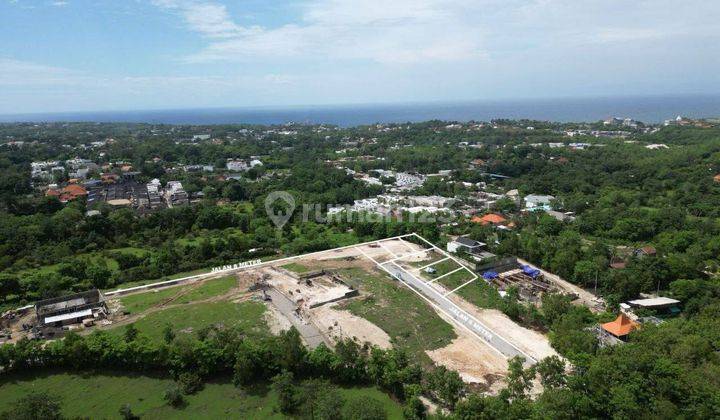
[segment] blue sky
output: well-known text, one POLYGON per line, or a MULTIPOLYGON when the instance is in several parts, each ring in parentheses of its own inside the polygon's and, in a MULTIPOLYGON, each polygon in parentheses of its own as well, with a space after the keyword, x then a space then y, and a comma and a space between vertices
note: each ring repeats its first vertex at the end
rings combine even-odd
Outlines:
POLYGON ((635 0, 247 0, 0 0, 0 113, 298 105, 568 97, 720 93, 720 2, 703 0, 635 0))

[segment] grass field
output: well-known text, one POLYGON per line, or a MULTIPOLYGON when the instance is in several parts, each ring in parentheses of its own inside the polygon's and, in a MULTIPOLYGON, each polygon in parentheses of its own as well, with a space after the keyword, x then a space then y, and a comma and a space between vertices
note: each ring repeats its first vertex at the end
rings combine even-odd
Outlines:
POLYGON ((301 274, 311 271, 310 267, 307 267, 307 266, 300 263, 295 262, 291 262, 291 263, 283 265, 280 267, 289 271, 301 274))
MULTIPOLYGON (((150 251, 141 248, 133 247, 124 247, 122 248, 108 249, 110 250, 78 254, 71 258, 65 258, 69 262, 80 260, 84 260, 94 264, 104 265, 112 271, 117 271, 119 268, 118 262, 111 255, 120 253, 127 254, 132 254, 138 256, 148 255, 150 251)), ((55 272, 60 267, 61 263, 48 265, 35 268, 31 268, 19 271, 18 274, 22 274, 27 275, 35 273, 44 273, 55 272)))
POLYGON ((207 281, 199 286, 194 288, 178 299, 177 303, 187 303, 207 299, 211 297, 222 295, 228 292, 237 285, 237 281, 236 276, 233 275, 207 281))
MULTIPOLYGON (((239 389, 226 380, 208 383, 203 390, 194 395, 186 396, 187 405, 179 410, 167 406, 162 397, 165 390, 172 383, 170 379, 120 373, 84 375, 58 372, 45 374, 18 374, 3 378, 0 382, 0 411, 31 391, 45 391, 60 398, 63 413, 66 417, 91 418, 120 418, 118 411, 123 404, 130 404, 133 413, 143 418, 182 419, 216 418, 279 419, 284 417, 276 412, 277 396, 265 385, 258 385, 249 388, 239 389)), ((347 401, 365 396, 373 398, 382 403, 391 419, 402 418, 401 407, 386 395, 375 388, 344 388, 339 390, 347 401)))
MULTIPOLYGON (((500 308, 501 298, 496 289, 486 283, 481 277, 466 285, 455 293, 459 295, 469 302, 481 308, 500 308)), ((473 278, 472 274, 466 270, 460 270, 438 280, 436 282, 442 284, 449 292, 464 284, 473 278)), ((430 274, 423 271, 422 276, 429 281, 451 271, 461 266, 453 260, 447 260, 433 266, 437 270, 435 274, 430 274)))
POLYGON ((141 312, 173 296, 179 292, 180 288, 176 287, 156 290, 151 290, 146 292, 130 295, 120 298, 120 300, 126 311, 132 314, 141 312))
POLYGON ((425 270, 421 271, 422 276, 427 280, 431 280, 435 278, 450 272, 456 269, 462 267, 458 263, 451 259, 437 263, 431 267, 436 270, 433 274, 429 273, 425 270))
POLYGON ((459 290, 456 293, 469 302, 480 308, 497 309, 501 307, 502 299, 497 290, 493 287, 487 284, 483 278, 478 278, 478 279, 459 290))
POLYGON ((193 285, 172 287, 156 290, 151 290, 122 297, 120 299, 126 311, 130 313, 138 313, 162 302, 183 291, 188 291, 172 303, 175 304, 189 303, 206 299, 215 296, 221 295, 231 290, 236 284, 236 280, 235 276, 228 276, 222 278, 209 280, 197 286, 191 286, 193 285))
POLYGON ((446 346, 456 337, 452 326, 439 317, 432 308, 412 291, 393 280, 389 276, 382 274, 369 273, 359 268, 341 270, 343 277, 366 293, 372 294, 364 299, 353 300, 345 304, 346 308, 356 315, 364 318, 381 328, 393 339, 396 345, 407 350, 417 360, 424 362, 429 360, 424 352, 446 346))
MULTIPOLYGON (((265 307, 261 302, 251 301, 236 303, 226 301, 221 302, 201 303, 173 307, 148 314, 134 323, 135 327, 143 334, 154 340, 162 340, 165 326, 170 324, 175 332, 184 333, 193 333, 207 326, 213 325, 238 326, 250 337, 261 337, 270 334, 264 318, 265 307)), ((124 332, 124 327, 109 330, 120 335, 124 332)))

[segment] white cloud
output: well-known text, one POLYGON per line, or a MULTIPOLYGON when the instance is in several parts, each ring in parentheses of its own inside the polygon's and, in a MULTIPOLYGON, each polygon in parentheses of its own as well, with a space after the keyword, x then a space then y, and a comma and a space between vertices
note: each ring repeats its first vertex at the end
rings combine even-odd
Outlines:
MULTIPOLYGON (((0 114, 29 112, 38 110, 61 111, 91 109, 107 109, 150 107, 166 108, 180 105, 215 106, 246 95, 256 97, 275 98, 300 81, 297 76, 275 73, 213 75, 147 76, 130 76, 99 74, 59 67, 47 66, 36 63, 0 57, 0 90, 3 94, 3 99, 0 103, 0 114), (52 109, 45 108, 49 103, 53 104, 52 109)), ((266 105, 273 103, 266 101, 266 105)))
POLYGON ((80 82, 83 77, 83 73, 63 68, 41 65, 29 62, 5 58, 0 58, 0 86, 40 86, 53 85, 59 83, 80 82))
POLYGON ((274 27, 244 26, 236 22, 223 5, 214 0, 153 0, 156 5, 179 14, 189 28, 211 39, 204 48, 185 59, 191 62, 274 60, 361 60, 385 64, 426 64, 456 62, 479 62, 514 50, 547 48, 551 52, 565 48, 578 50, 589 44, 615 44, 658 41, 674 36, 704 32, 718 34, 715 19, 719 17, 720 6, 697 0, 690 0, 680 8, 671 0, 639 1, 631 3, 619 0, 450 0, 308 0, 300 5, 300 15, 291 23, 274 27))
POLYGON ((70 2, 59 0, 58 1, 54 1, 50 4, 53 6, 58 7, 63 7, 68 5, 69 3, 70 2))
MULTIPOLYGON (((720 2, 687 0, 680 7, 675 0, 444 0, 292 0, 257 8, 259 0, 227 8, 228 0, 129 0, 145 19, 148 8, 138 8, 136 3, 155 4, 149 11, 163 14, 162 24, 169 20, 196 36, 201 45, 181 37, 165 53, 157 47, 133 60, 110 48, 79 50, 78 63, 102 60, 103 66, 85 66, 83 71, 0 58, 0 105, 12 113, 21 107, 41 109, 51 105, 64 109, 212 106, 407 101, 595 95, 616 95, 715 91, 720 73, 720 57, 715 46, 720 44, 720 2), (108 68, 114 75, 104 74, 97 68, 108 68), (249 3, 256 8, 242 8, 249 3), (184 51, 180 56, 168 54, 184 51)), ((163 28, 156 18, 147 34, 163 28)), ((72 48, 66 43, 59 39, 58 48, 72 48)))
POLYGON ((455 7, 448 7, 449 2, 441 0, 345 0, 315 0, 302 7, 302 14, 297 22, 273 28, 238 25, 229 15, 224 5, 203 1, 181 0, 154 0, 154 5, 179 14, 190 29, 210 38, 222 38, 211 42, 201 51, 188 57, 188 61, 198 62, 213 61, 241 61, 259 57, 278 59, 286 57, 314 59, 321 58, 356 60, 367 60, 384 63, 414 63, 422 61, 452 61, 484 56, 482 45, 482 28, 468 21, 465 16, 468 8, 474 8, 471 1, 464 5, 454 2, 455 7))
POLYGON ((227 38, 244 35, 252 32, 235 24, 224 5, 217 3, 203 1, 187 0, 152 0, 153 4, 163 9, 179 14, 191 30, 195 31, 208 38, 227 38))

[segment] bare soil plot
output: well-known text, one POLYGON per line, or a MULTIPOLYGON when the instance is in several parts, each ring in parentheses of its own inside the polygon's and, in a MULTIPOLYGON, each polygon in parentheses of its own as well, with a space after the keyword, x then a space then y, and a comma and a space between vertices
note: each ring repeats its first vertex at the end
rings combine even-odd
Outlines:
POLYGON ((537 360, 558 354, 551 346, 547 337, 540 333, 521 326, 513 321, 506 315, 495 309, 479 309, 474 305, 466 301, 461 297, 454 294, 447 297, 452 300, 460 307, 524 352, 537 360))
POLYGON ((362 344, 366 342, 384 349, 392 348, 390 336, 378 326, 361 317, 357 316, 346 310, 338 309, 336 304, 331 304, 312 309, 310 311, 310 315, 323 332, 335 341, 342 339, 350 339, 362 344))
POLYGON ((391 338, 393 345, 403 348, 413 357, 422 362, 428 361, 425 351, 440 348, 447 345, 456 337, 453 326, 438 315, 434 309, 417 296, 414 292, 400 285, 386 274, 376 269, 370 272, 357 268, 345 270, 342 274, 358 284, 361 292, 361 296, 341 303, 339 307, 347 310, 354 315, 365 319, 380 328, 391 338))
POLYGON ((427 351, 427 355, 436 363, 449 369, 457 371, 466 383, 480 385, 484 390, 489 390, 498 382, 503 383, 507 370, 507 360, 492 349, 464 330, 456 328, 457 337, 448 346, 435 350, 427 351))

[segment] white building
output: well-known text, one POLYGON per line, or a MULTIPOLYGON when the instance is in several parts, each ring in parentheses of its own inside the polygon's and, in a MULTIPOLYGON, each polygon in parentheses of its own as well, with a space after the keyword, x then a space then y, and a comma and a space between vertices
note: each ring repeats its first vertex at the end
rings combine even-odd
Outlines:
POLYGON ((480 251, 487 244, 465 237, 459 237, 454 240, 447 243, 447 251, 452 253, 456 253, 460 250, 471 254, 480 251))
POLYGON ((238 172, 246 171, 250 168, 249 166, 245 161, 241 160, 231 160, 227 162, 226 166, 229 171, 233 171, 238 172))
POLYGON ((525 209, 530 211, 539 210, 551 210, 551 200, 555 200, 555 197, 550 195, 539 195, 531 194, 524 197, 525 209))

